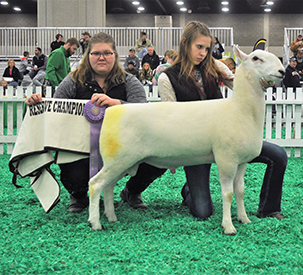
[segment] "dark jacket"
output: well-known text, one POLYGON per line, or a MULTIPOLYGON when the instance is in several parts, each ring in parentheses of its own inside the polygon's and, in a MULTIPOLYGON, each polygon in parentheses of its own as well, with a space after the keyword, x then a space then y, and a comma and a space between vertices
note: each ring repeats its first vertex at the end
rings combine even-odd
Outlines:
POLYGON ((286 88, 289 87, 293 87, 293 88, 297 87, 301 87, 300 80, 299 71, 298 73, 297 69, 293 68, 289 65, 288 66, 286 69, 286 71, 285 76, 283 80, 283 84, 284 84, 286 88))
POLYGON ((131 69, 126 68, 128 69, 125 69, 126 72, 131 74, 135 76, 139 79, 139 74, 138 70, 134 68, 130 70, 131 69))
POLYGON ((297 59, 297 64, 296 68, 299 72, 301 81, 303 78, 303 61, 299 62, 298 57, 297 59))
POLYGON ((13 77, 14 81, 18 82, 18 81, 20 78, 20 73, 18 69, 14 66, 12 71, 12 75, 10 75, 9 68, 9 67, 6 68, 3 74, 3 77, 13 77))
MULTIPOLYGON (((75 84, 77 87, 75 99, 91 99, 92 95, 95 93, 101 93, 105 94, 103 90, 95 80, 92 80, 90 73, 87 73, 87 79, 84 84, 84 87, 80 85, 80 83, 75 84)), ((106 95, 107 95, 112 98, 119 99, 125 101, 127 101, 125 85, 125 83, 121 80, 120 84, 116 85, 111 85, 107 88, 106 95)))
POLYGON ((152 70, 156 69, 160 63, 159 58, 160 57, 156 54, 155 50, 153 54, 151 57, 148 53, 143 57, 141 65, 142 65, 142 68, 144 63, 149 63, 152 70))
POLYGON ((161 73, 166 73, 174 89, 176 95, 177 101, 192 101, 210 99, 214 99, 223 98, 219 88, 218 81, 213 76, 209 75, 208 80, 204 71, 204 67, 197 68, 201 73, 203 81, 203 90, 199 89, 199 85, 196 84, 194 80, 190 79, 185 79, 185 77, 181 78, 180 75, 180 64, 170 67, 161 73))
POLYGON ((217 59, 222 59, 222 54, 224 51, 224 49, 222 45, 220 44, 222 43, 218 43, 214 45, 212 52, 212 56, 217 59))
POLYGON ((33 66, 37 65, 39 71, 40 70, 46 70, 47 62, 47 56, 43 54, 42 54, 39 56, 35 55, 33 58, 32 63, 33 66))
POLYGON ((52 42, 50 46, 51 47, 51 51, 55 51, 54 50, 59 48, 65 44, 63 41, 59 41, 59 42, 56 40, 52 42))

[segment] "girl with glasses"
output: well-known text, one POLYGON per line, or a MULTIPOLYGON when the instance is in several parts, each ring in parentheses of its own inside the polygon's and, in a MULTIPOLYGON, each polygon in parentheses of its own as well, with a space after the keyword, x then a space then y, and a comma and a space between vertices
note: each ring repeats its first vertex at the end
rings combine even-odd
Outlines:
MULTIPOLYGON (((89 41, 88 47, 78 68, 69 74, 59 85, 54 95, 55 98, 85 99, 89 100, 99 106, 105 106, 110 107, 116 105, 130 103, 143 103, 147 102, 145 92, 143 86, 135 76, 126 73, 120 66, 119 58, 114 40, 109 34, 103 33, 98 33, 92 37, 89 41)), ((61 173, 60 178, 62 183, 70 194, 70 203, 68 211, 79 213, 88 206, 88 200, 89 164, 89 158, 69 163, 60 164, 61 173)), ((134 208, 138 208, 147 209, 141 198, 141 189, 145 189, 152 181, 164 173, 165 169, 159 169, 143 163, 139 167, 137 174, 128 181, 127 185, 130 184, 130 188, 125 187, 121 194, 121 198, 134 208)), ((28 105, 35 104, 43 99, 39 95, 34 93, 26 102, 28 105)))

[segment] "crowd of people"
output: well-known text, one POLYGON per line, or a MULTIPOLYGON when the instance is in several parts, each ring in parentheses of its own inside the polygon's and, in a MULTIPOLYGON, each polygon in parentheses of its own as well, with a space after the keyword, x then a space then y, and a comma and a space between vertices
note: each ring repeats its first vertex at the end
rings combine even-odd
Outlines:
POLYGON ((291 43, 290 49, 293 55, 294 56, 291 56, 289 60, 289 64, 286 68, 286 72, 285 76, 283 80, 283 86, 286 88, 293 88, 295 91, 297 87, 298 88, 302 87, 303 77, 303 38, 302 34, 299 34, 295 40, 291 43))
MULTIPOLYGON (((33 86, 33 91, 38 86, 52 86, 52 94, 54 94, 56 88, 64 78, 71 70, 69 57, 74 54, 79 47, 81 48, 81 54, 84 55, 92 35, 86 31, 82 33, 83 36, 78 42, 76 38, 69 38, 65 43, 63 40, 63 35, 59 33, 55 36, 56 39, 50 44, 51 52, 49 56, 45 55, 40 47, 36 47, 34 56, 31 61, 29 51, 24 51, 20 64, 18 68, 13 65, 14 60, 8 60, 8 66, 3 75, 3 80, 5 80, 8 86, 16 87, 22 83, 24 76, 28 75, 30 80, 30 86, 33 86)), ((137 77, 143 86, 148 86, 152 91, 152 87, 157 85, 160 73, 164 70, 174 61, 177 56, 177 52, 172 49, 165 52, 162 60, 156 52, 152 43, 147 37, 146 32, 141 32, 140 37, 136 42, 134 47, 129 49, 129 53, 124 62, 124 71, 137 77)), ((214 53, 216 44, 218 45, 220 54, 217 56, 221 58, 224 50, 217 38, 214 38, 214 53)))
MULTIPOLYGON (((136 49, 131 48, 123 69, 119 63, 119 57, 113 37, 105 33, 99 33, 89 38, 83 59, 78 68, 67 75, 59 84, 54 94, 54 98, 88 99, 96 105, 109 107, 120 104, 137 103, 147 103, 143 85, 143 81, 149 85, 158 85, 161 101, 190 101, 218 99, 222 98, 219 87, 222 83, 232 89, 235 66, 230 60, 225 64, 212 56, 214 46, 218 41, 213 38, 209 29, 205 24, 197 21, 191 21, 185 28, 179 46, 179 51, 169 50, 165 52, 166 63, 160 65, 150 41, 143 32, 137 45, 145 45, 146 52, 144 56, 142 47, 138 48, 140 56, 135 55, 136 49)), ((258 218, 273 217, 279 220, 284 219, 281 210, 282 189, 284 174, 287 163, 287 156, 283 148, 268 142, 263 142, 261 154, 250 162, 264 162, 267 166, 260 192, 260 200, 257 213, 258 218)), ((209 176, 211 164, 184 167, 186 181, 181 191, 183 199, 183 204, 188 206, 190 213, 194 216, 204 219, 210 217, 214 211, 209 184, 209 176)), ((70 194, 69 212, 76 213, 82 212, 88 205, 89 158, 60 165, 61 173, 60 178, 63 185, 70 194)), ((166 169, 161 169, 142 163, 139 167, 137 174, 129 179, 125 187, 120 194, 121 199, 135 209, 139 208, 144 209, 149 208, 142 200, 141 193, 156 179, 163 175, 166 169)), ((29 105, 36 104, 42 101, 41 95, 34 94, 25 101, 29 105)), ((264 89, 272 85, 264 79, 259 80, 264 89)))
MULTIPOLYGON (((33 86, 33 91, 38 86, 52 86, 52 95, 56 88, 64 78, 71 70, 69 57, 75 53, 81 47, 81 54, 84 54, 88 46, 91 36, 89 32, 86 31, 82 33, 83 37, 79 41, 73 37, 64 42, 62 34, 57 34, 54 41, 50 44, 51 52, 49 56, 45 55, 40 47, 36 47, 34 51, 35 53, 31 61, 29 51, 24 51, 19 67, 17 68, 13 59, 9 59, 7 68, 4 71, 1 81, 5 81, 6 85, 16 87, 21 84, 27 74, 30 82, 28 85, 33 86)), ((141 32, 140 37, 135 43, 134 47, 129 49, 129 54, 125 59, 123 67, 126 72, 137 77, 143 86, 148 86, 151 92, 153 86, 157 86, 159 76, 165 69, 171 65, 178 55, 176 51, 172 49, 165 52, 162 59, 157 54, 151 41, 147 37, 147 32, 141 32)), ((289 64, 286 69, 286 75, 281 85, 286 88, 290 87, 295 89, 302 86, 303 78, 303 37, 300 33, 292 43, 290 49, 294 55, 289 60, 289 64)), ((233 58, 222 58, 224 48, 217 37, 213 37, 213 42, 211 54, 214 58, 219 60, 226 64, 235 73, 236 64, 233 58)))
POLYGON ((60 33, 56 35, 56 40, 50 44, 51 52, 49 56, 45 55, 40 47, 35 47, 33 59, 31 61, 29 51, 24 51, 19 67, 17 68, 13 59, 9 59, 7 68, 4 71, 1 81, 3 87, 12 86, 15 88, 20 85, 24 79, 24 76, 28 75, 30 80, 29 86, 33 86, 33 91, 38 86, 44 87, 48 85, 53 87, 53 93, 55 89, 71 70, 70 61, 69 57, 75 53, 82 43, 75 38, 70 38, 65 42, 61 41, 63 37, 60 33))

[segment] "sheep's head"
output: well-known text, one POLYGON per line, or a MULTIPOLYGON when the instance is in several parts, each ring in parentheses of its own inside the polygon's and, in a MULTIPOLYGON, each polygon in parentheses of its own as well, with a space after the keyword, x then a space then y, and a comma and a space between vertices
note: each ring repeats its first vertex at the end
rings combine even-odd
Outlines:
POLYGON ((247 72, 249 78, 257 79, 261 79, 263 77, 268 81, 281 81, 285 74, 285 70, 280 60, 273 54, 266 51, 260 50, 256 50, 251 53, 247 55, 243 52, 236 46, 234 46, 234 51, 236 56, 241 60, 241 64, 247 72))

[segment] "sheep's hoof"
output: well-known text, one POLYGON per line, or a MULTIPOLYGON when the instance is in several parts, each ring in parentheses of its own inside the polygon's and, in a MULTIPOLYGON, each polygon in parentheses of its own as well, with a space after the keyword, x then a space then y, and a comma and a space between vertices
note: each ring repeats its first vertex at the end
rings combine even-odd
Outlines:
POLYGON ((230 233, 226 233, 224 230, 224 234, 230 236, 235 236, 237 232, 230 233))
POLYGON ((233 225, 228 227, 226 227, 222 225, 222 226, 224 229, 224 234, 231 236, 232 236, 236 235, 237 231, 234 227, 233 225))
POLYGON ((89 226, 93 229, 91 230, 98 231, 102 231, 103 229, 103 228, 100 222, 95 224, 93 222, 89 221, 88 220, 89 226))
POLYGON ((117 222, 118 220, 115 214, 113 213, 114 214, 110 214, 104 213, 104 214, 107 218, 109 222, 117 222))
POLYGON ((238 221, 243 224, 247 223, 251 223, 251 222, 247 217, 245 218, 239 218, 238 221))

